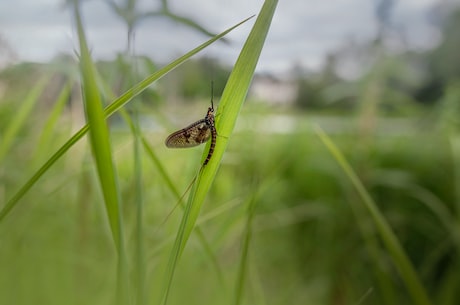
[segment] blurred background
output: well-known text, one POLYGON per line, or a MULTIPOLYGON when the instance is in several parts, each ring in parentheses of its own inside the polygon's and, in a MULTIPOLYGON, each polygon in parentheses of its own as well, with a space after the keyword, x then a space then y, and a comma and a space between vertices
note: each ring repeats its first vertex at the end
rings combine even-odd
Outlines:
MULTIPOLYGON (((197 237, 193 235, 183 255, 174 282, 170 304, 226 304, 234 298, 249 206, 254 212, 243 304, 410 304, 414 303, 368 215, 356 206, 361 202, 351 183, 315 133, 313 126, 321 126, 345 155, 399 239, 433 304, 460 304, 459 246, 460 174, 460 1, 451 0, 400 1, 394 0, 350 0, 334 1, 292 0, 279 2, 249 94, 198 223, 216 261, 211 260, 197 237)), ((89 148, 85 138, 67 152, 0 223, 0 304, 113 304, 116 257, 89 148)), ((0 209, 51 155, 85 123, 79 78, 76 35, 70 2, 58 0, 0 2, 0 209)), ((139 81, 211 37, 259 11, 263 1, 185 0, 89 0, 81 2, 84 24, 107 104, 139 81)), ((129 115, 134 113, 158 160, 179 192, 185 191, 199 167, 202 149, 170 150, 163 145, 166 135, 204 117, 209 104, 213 80, 216 105, 253 22, 249 21, 160 80, 125 107, 129 115)), ((142 226, 145 233, 145 294, 133 298, 133 304, 157 304, 164 268, 181 216, 180 208, 168 217, 177 200, 147 152, 142 153, 142 226)), ((135 262, 136 213, 133 205, 138 193, 133 178, 133 137, 122 117, 115 115, 109 121, 122 198, 129 260, 135 262)), ((133 274, 133 286, 138 285, 133 274)))

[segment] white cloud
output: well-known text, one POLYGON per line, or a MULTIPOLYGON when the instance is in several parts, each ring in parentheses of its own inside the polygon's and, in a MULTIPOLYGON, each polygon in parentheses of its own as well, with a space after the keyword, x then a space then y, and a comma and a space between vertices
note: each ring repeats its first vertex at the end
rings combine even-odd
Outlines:
MULTIPOLYGON (((374 38, 376 31, 375 7, 376 1, 355 0, 318 1, 312 0, 292 0, 279 2, 259 65, 260 70, 287 69, 295 62, 303 63, 311 67, 319 67, 325 54, 342 45, 351 38, 356 41, 364 41, 374 38)), ((45 61, 62 51, 72 52, 76 45, 71 15, 68 9, 62 7, 62 0, 17 0, 0 2, 0 34, 7 40, 22 59, 40 61, 45 61)), ((136 52, 148 55, 155 59, 162 61, 170 60, 198 45, 207 39, 201 34, 164 18, 158 18, 140 24, 136 31, 136 52)), ((174 12, 188 16, 214 32, 222 31, 243 19, 258 12, 263 0, 170 0, 170 7, 174 12)), ((99 58, 113 56, 126 48, 126 30, 123 24, 114 14, 103 1, 92 0, 82 2, 84 20, 93 55, 99 58)), ((432 46, 436 40, 436 30, 426 22, 426 14, 437 1, 433 0, 396 1, 392 20, 396 26, 404 28, 412 46, 432 46)), ((232 45, 216 44, 205 50, 204 54, 221 58, 229 63, 233 63, 251 28, 252 21, 237 29, 228 36, 232 45)), ((144 0, 141 7, 145 10, 151 10, 156 2, 149 0, 144 0)))

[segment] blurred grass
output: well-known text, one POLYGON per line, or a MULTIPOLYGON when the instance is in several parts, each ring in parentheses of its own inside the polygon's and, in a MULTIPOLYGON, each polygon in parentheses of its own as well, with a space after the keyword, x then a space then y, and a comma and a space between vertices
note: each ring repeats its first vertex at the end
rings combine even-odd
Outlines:
MULTIPOLYGON (((377 238, 379 234, 371 217, 353 209, 362 199, 317 137, 310 123, 314 122, 324 128, 354 170, 365 192, 370 195, 404 250, 420 279, 420 283, 434 304, 457 304, 460 298, 457 287, 460 283, 458 254, 459 158, 457 121, 451 110, 458 106, 458 88, 452 85, 444 103, 445 120, 418 124, 423 117, 408 121, 409 129, 388 132, 395 122, 390 118, 382 119, 376 109, 353 116, 327 117, 267 108, 250 100, 240 113, 241 104, 228 104, 219 110, 218 131, 225 137, 231 133, 231 139, 219 138, 217 142, 229 144, 213 156, 214 172, 220 166, 219 176, 211 175, 212 186, 205 191, 196 220, 198 234, 191 234, 176 271, 169 302, 174 304, 414 304, 410 293, 394 265, 388 248, 377 238), (234 119, 224 124, 226 112, 238 115, 238 128, 233 133, 234 119), (370 123, 371 129, 364 129, 362 122, 370 123)), ((12 201, 22 199, 25 204, 19 205, 0 221, 0 304, 113 304, 117 277, 114 266, 117 260, 102 202, 103 198, 87 144, 78 141, 88 130, 87 126, 80 130, 63 147, 60 140, 67 139, 73 123, 67 119, 67 110, 62 108, 70 89, 64 84, 49 110, 34 115, 37 99, 44 87, 40 79, 29 94, 11 94, 22 98, 4 101, 18 112, 16 116, 0 108, 0 132, 4 153, 0 168, 0 208, 4 211, 12 201), (55 147, 61 148, 38 173, 37 179, 26 183, 22 193, 16 191, 30 175, 30 164, 39 164, 55 147)), ((164 294, 165 267, 171 259, 171 247, 183 216, 177 211, 164 221, 196 172, 200 149, 174 153, 165 149, 162 143, 167 131, 142 129, 135 120, 130 130, 115 120, 110 122, 111 158, 117 167, 117 186, 120 198, 129 268, 130 289, 137 292, 132 304, 154 304, 164 294)), ((105 116, 111 115, 155 80, 186 59, 187 54, 129 90, 106 109, 105 116)), ((383 82, 374 82, 362 100, 378 105, 383 82)), ((142 107, 139 112, 151 119, 166 109, 142 107)), ((227 101, 246 92, 237 86, 228 86, 227 101)), ((128 122, 132 113, 128 111, 122 114, 128 122)), ((202 103, 204 109, 210 104, 207 100, 202 103)))
MULTIPOLYGON (((397 303, 411 303, 407 292, 403 289, 385 251, 377 244, 380 267, 371 259, 349 203, 360 200, 305 121, 313 119, 307 115, 292 115, 298 127, 293 133, 281 134, 261 132, 262 120, 270 120, 270 116, 256 117, 258 108, 250 106, 242 112, 241 122, 250 121, 254 128, 243 128, 233 136, 222 164, 221 173, 211 189, 203 209, 203 221, 198 222, 219 262, 228 286, 224 291, 216 279, 216 274, 193 234, 181 260, 170 303, 206 304, 226 304, 229 295, 237 296, 232 283, 244 283, 236 279, 241 257, 240 245, 245 227, 249 199, 257 192, 249 247, 246 275, 242 299, 247 301, 264 299, 267 304, 335 304, 338 298, 345 303, 352 303, 373 289, 363 301, 374 304, 385 304, 383 292, 376 283, 375 271, 389 282, 389 289, 397 303), (192 276, 199 276, 200 281, 189 281, 192 276), (219 212, 226 204, 231 208, 219 212), (272 181, 262 190, 267 180, 272 181)), ((19 206, 1 225, 0 278, 0 303, 9 304, 45 303, 49 304, 76 303, 109 304, 113 280, 107 273, 115 259, 101 208, 92 203, 100 200, 94 171, 89 166, 85 152, 73 149, 26 198, 28 204, 19 206), (79 188, 76 179, 84 183, 79 188), (87 211, 81 215, 83 206, 87 211)), ((442 134, 423 131, 415 134, 377 137, 367 151, 366 167, 355 154, 356 134, 337 133, 332 137, 354 167, 397 235, 436 304, 453 304, 457 301, 455 286, 458 280, 453 239, 455 231, 444 226, 441 219, 419 200, 432 192, 447 210, 448 215, 455 218, 451 211, 455 187, 451 178, 449 141, 442 134)), ((157 231, 157 225, 162 222, 177 198, 157 175, 154 165, 143 155, 143 172, 146 270, 147 300, 155 300, 160 292, 154 285, 162 280, 162 267, 169 256, 169 247, 157 249, 158 244, 173 236, 181 217, 176 213, 157 231)), ((114 135, 115 160, 119 165, 120 187, 123 200, 130 203, 134 192, 131 174, 134 166, 128 131, 112 131, 114 135)), ((171 173, 182 172, 182 164, 165 149, 158 149, 158 157, 171 173)), ((131 252, 135 236, 130 229, 133 223, 134 210, 126 206, 123 210, 127 228, 127 247, 131 252)), ((190 170, 173 176, 183 190, 194 172, 190 170)), ((146 137, 160 148, 165 133, 152 133, 146 137)), ((359 220, 368 234, 376 234, 366 217, 359 220)))
MULTIPOLYGON (((338 299, 345 303, 352 303, 358 300, 375 304, 411 303, 409 295, 402 286, 386 252, 378 242, 375 246, 377 254, 372 258, 362 234, 375 236, 376 231, 364 215, 358 222, 350 207, 359 200, 349 182, 331 159, 311 128, 310 122, 315 121, 326 129, 355 169, 402 244, 428 292, 436 304, 457 304, 457 219, 454 212, 456 203, 455 162, 451 147, 452 133, 426 126, 424 130, 414 125, 416 132, 404 130, 399 134, 375 134, 368 146, 361 147, 360 155, 355 154, 360 125, 352 118, 339 118, 351 127, 338 131, 330 119, 301 114, 285 113, 292 121, 290 133, 278 133, 276 128, 266 130, 267 122, 274 124, 273 113, 250 102, 242 111, 239 130, 233 135, 221 167, 221 173, 211 189, 198 222, 221 268, 226 287, 222 288, 215 271, 193 236, 182 258, 171 299, 172 303, 200 304, 210 302, 218 305, 237 298, 243 303, 302 304, 308 303, 335 304, 338 299), (256 205, 252 221, 248 223, 249 202, 256 205), (190 281, 190 277, 198 275, 201 281, 190 281), (382 280, 387 283, 383 286, 376 283, 382 280)), ((45 303, 50 304, 75 303, 110 304, 115 274, 111 268, 115 260, 102 210, 92 203, 101 200, 94 171, 89 164, 88 154, 81 150, 71 150, 25 198, 26 202, 2 222, 0 229, 1 250, 0 255, 0 303, 11 304, 45 303)), ((170 246, 181 217, 176 214, 157 230, 177 198, 163 179, 159 179, 158 170, 147 155, 142 154, 144 199, 145 243, 147 300, 155 300, 161 292, 156 286, 163 278, 161 271, 169 256, 169 247, 158 249, 160 242, 170 246)), ((115 161, 119 166, 121 196, 125 202, 131 202, 135 192, 132 176, 134 153, 126 144, 132 141, 128 130, 113 130, 115 161)), ((188 160, 179 160, 162 147, 163 131, 143 135, 156 149, 157 158, 172 175, 174 188, 184 189, 195 171, 191 168, 183 169, 188 160)), ((34 141, 14 142, 2 168, 3 177, 25 156, 13 152, 35 147, 34 141)), ((132 254, 135 235, 132 230, 134 210, 127 206, 122 209, 127 223, 127 247, 132 254)), ((49 137, 50 147, 55 145, 69 129, 63 121, 60 128, 53 128, 54 137, 49 137)), ((39 136, 32 125, 24 125, 22 133, 39 136)), ((199 158, 198 150, 183 153, 199 158)), ((50 120, 44 115, 44 124, 50 120)))
MULTIPOLYGON (((188 59, 228 33, 249 19, 246 19, 209 40, 186 54, 160 69, 159 70, 128 90, 122 95, 104 109, 104 113, 106 117, 110 116, 136 96, 143 92, 146 89, 154 82, 184 62, 188 59)), ((79 130, 46 161, 35 173, 31 178, 26 181, 23 185, 11 198, 0 211, 0 221, 10 212, 17 203, 54 163, 88 132, 88 124, 87 124, 79 130)), ((14 120, 13 122, 13 127, 17 124, 14 120)), ((15 132, 16 128, 14 128, 11 133, 15 132)))
MULTIPOLYGON (((416 273, 411 263, 396 236, 393 232, 374 201, 346 159, 337 147, 319 126, 315 126, 317 134, 336 160, 355 188, 362 200, 366 209, 372 218, 379 234, 399 271, 399 272, 411 294, 414 304, 427 305, 431 304, 428 298, 427 294, 416 273)), ((376 243, 373 239, 368 246, 371 253, 378 252, 375 248, 376 243)), ((362 217, 357 217, 358 223, 362 217)), ((361 208, 358 205, 355 209, 361 208)), ((364 214, 357 212, 357 215, 364 214)), ((375 262, 378 264, 378 260, 375 262)))
POLYGON ((29 93, 25 98, 24 102, 22 103, 13 117, 9 122, 6 128, 2 133, 2 138, 0 144, 0 163, 2 163, 5 156, 11 147, 15 138, 17 138, 20 131, 24 126, 27 120, 32 114, 32 112, 49 79, 49 76, 44 76, 32 89, 29 93))

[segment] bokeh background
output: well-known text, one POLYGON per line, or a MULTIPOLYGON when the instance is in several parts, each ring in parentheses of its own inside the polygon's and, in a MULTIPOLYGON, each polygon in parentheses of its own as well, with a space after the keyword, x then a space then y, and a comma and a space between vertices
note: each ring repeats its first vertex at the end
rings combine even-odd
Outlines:
MULTIPOLYGON (((460 1, 347 0, 328 2, 294 0, 280 1, 245 104, 198 223, 199 235, 192 235, 179 264, 171 293, 170 304, 234 304, 243 283, 243 304, 415 304, 370 216, 358 206, 363 202, 349 178, 319 138, 315 126, 321 126, 345 156, 397 236, 433 305, 460 303, 459 244, 460 216, 460 1), (237 278, 243 250, 248 250, 246 281, 237 278), (248 249, 242 246, 247 236, 251 236, 248 249), (202 237, 210 247, 203 250, 202 237)), ((117 259, 89 146, 85 139, 66 153, 0 222, 0 304, 114 304, 117 259)), ((70 2, 53 0, 0 2, 0 210, 51 155, 85 123, 76 51, 78 47, 70 2)), ((81 0, 84 24, 107 104, 146 76, 230 26, 258 12, 263 2, 209 0, 129 1, 81 0)), ((160 80, 124 108, 136 118, 158 160, 180 194, 186 190, 200 166, 202 147, 185 150, 169 150, 163 144, 166 135, 203 117, 209 104, 212 80, 216 105, 252 24, 252 20, 160 80)), ((182 213, 172 192, 148 152, 142 152, 141 192, 134 178, 133 135, 122 117, 116 115, 108 120, 121 193, 129 262, 134 266, 141 256, 145 263, 145 294, 132 298, 132 304, 159 304, 165 266, 182 213), (138 227, 135 202, 143 204, 142 227, 145 245, 140 257, 135 247, 138 227)), ((133 270, 131 286, 140 285, 133 270)))

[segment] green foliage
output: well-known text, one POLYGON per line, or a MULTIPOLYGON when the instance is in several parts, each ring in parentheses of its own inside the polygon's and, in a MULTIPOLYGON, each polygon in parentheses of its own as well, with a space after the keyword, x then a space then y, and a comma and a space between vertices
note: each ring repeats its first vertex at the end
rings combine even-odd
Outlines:
MULTIPOLYGON (((205 198, 210 189, 227 146, 227 142, 232 133, 241 108, 244 102, 255 71, 256 66, 264 44, 277 4, 276 0, 272 1, 268 0, 264 4, 252 30, 249 35, 245 43, 227 83, 216 114, 217 119, 215 125, 219 135, 221 137, 215 147, 213 156, 207 165, 200 168, 194 185, 191 190, 189 198, 173 247, 167 267, 165 293, 162 303, 166 304, 168 299, 173 277, 176 267, 191 233, 194 227, 205 198)), ((202 163, 206 157, 211 144, 209 141, 203 154, 202 163)))
POLYGON ((161 91, 149 86, 229 31, 223 33, 160 69, 149 59, 120 56, 116 61, 93 65, 81 35, 80 63, 88 123, 76 132, 67 101, 73 97, 75 68, 65 57, 37 76, 29 70, 41 70, 35 65, 22 65, 1 73, 7 87, 0 105, 0 210, 0 304, 160 304, 167 289, 170 304, 441 304, 457 304, 460 299, 458 216, 460 204, 460 149, 458 131, 458 82, 450 78, 434 115, 410 106, 414 81, 398 59, 386 58, 378 67, 350 88, 326 73, 316 79, 307 79, 313 92, 305 92, 329 103, 335 97, 355 96, 353 116, 327 116, 323 114, 282 112, 253 103, 243 104, 277 1, 267 1, 227 82, 218 80, 227 74, 223 69, 210 76, 204 59, 184 73, 184 85, 194 68, 200 71, 191 90, 193 97, 209 96, 209 83, 225 84, 216 119, 219 136, 214 155, 206 168, 198 170, 210 147, 200 148, 174 152, 163 147, 166 130, 144 128, 145 119, 161 127, 170 108, 149 100, 158 98, 161 91), (44 93, 49 93, 49 79, 60 80, 54 94, 47 94, 46 107, 41 104, 44 93), (131 65, 133 61, 144 80, 132 86, 131 65), (380 115, 388 107, 396 109, 397 117, 380 115), (311 125, 312 120, 326 131, 319 137, 311 125), (187 204, 181 198, 191 181, 192 186, 187 204), (106 123, 106 118, 120 111, 120 120, 106 123), (32 88, 25 94, 21 80, 32 88), (87 144, 80 140, 87 132, 90 138, 87 144), (114 101, 103 110, 103 100, 114 101), (130 101, 131 108, 123 110, 130 101))
POLYGON ((361 44, 349 43, 331 52, 326 58, 325 65, 320 71, 314 72, 306 70, 300 66, 295 66, 293 70, 293 80, 298 86, 297 95, 293 103, 301 109, 315 110, 324 109, 328 111, 334 110, 346 113, 358 109, 362 109, 362 92, 371 88, 379 94, 376 110, 383 115, 407 115, 419 109, 421 105, 429 105, 439 103, 444 94, 444 90, 448 88, 460 78, 460 61, 457 51, 460 47, 460 36, 457 30, 460 23, 460 11, 457 7, 449 10, 444 17, 439 29, 443 38, 439 45, 428 51, 405 51, 395 54, 385 48, 380 37, 375 41, 367 41, 361 44), (352 72, 357 68, 363 76, 356 77, 352 72))
MULTIPOLYGON (((359 178, 343 155, 323 130, 317 127, 317 131, 322 141, 337 161, 356 189, 363 203, 363 207, 357 206, 352 206, 355 210, 365 208, 373 219, 376 229, 384 243, 390 254, 392 259, 405 283, 411 295, 414 304, 427 305, 431 304, 425 291, 411 263, 394 233, 374 201, 363 185, 359 178)), ((369 247, 375 246, 376 242, 371 241, 369 247)), ((355 212, 359 215, 363 215, 363 212, 355 212)), ((375 250, 376 254, 379 251, 375 250)))
POLYGON ((442 34, 444 39, 436 49, 431 52, 430 57, 430 67, 432 70, 433 78, 437 79, 437 78, 441 79, 444 83, 450 80, 460 78, 460 60, 454 50, 458 50, 460 47, 460 36, 458 32, 458 28, 460 25, 460 9, 455 10, 451 10, 448 17, 444 21, 441 28, 442 34))
POLYGON ((175 92, 180 94, 187 101, 199 98, 208 97, 210 93, 210 80, 212 80, 214 84, 214 89, 215 97, 219 98, 222 94, 225 84, 230 74, 230 69, 223 66, 216 60, 207 57, 194 61, 190 61, 184 65, 184 69, 179 73, 172 74, 176 77, 178 86, 174 88, 175 92))

